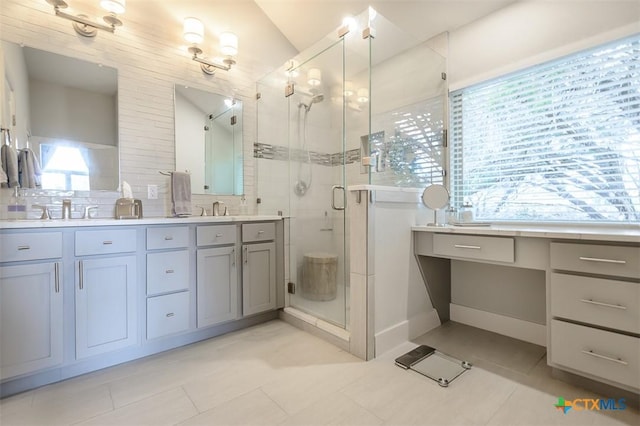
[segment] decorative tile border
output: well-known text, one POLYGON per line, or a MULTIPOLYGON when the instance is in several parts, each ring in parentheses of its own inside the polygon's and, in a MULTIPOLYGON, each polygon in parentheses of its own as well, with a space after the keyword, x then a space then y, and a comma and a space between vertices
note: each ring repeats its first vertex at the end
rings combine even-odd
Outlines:
POLYGON ((360 150, 358 148, 346 151, 346 153, 335 153, 331 154, 312 151, 306 151, 299 149, 289 149, 288 147, 261 143, 254 143, 254 158, 258 158, 271 160, 282 161, 310 162, 313 164, 332 167, 344 164, 352 164, 360 161, 360 150))

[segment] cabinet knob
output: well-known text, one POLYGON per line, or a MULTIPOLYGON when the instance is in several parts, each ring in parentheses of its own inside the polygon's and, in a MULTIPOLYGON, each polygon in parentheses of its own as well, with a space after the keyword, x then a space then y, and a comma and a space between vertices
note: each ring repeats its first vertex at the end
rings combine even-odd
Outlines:
POLYGON ((169 312, 171 313, 167 313, 166 316, 167 318, 172 317, 175 315, 173 312, 169 312))

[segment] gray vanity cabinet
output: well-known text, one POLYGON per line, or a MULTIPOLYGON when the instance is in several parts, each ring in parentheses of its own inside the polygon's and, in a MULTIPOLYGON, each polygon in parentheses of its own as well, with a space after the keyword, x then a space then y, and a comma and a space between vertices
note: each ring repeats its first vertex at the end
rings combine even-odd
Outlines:
POLYGON ((276 256, 275 231, 275 223, 270 222, 266 223, 242 224, 242 278, 243 300, 243 315, 246 316, 276 309, 276 256))
POLYGON ((216 225, 198 226, 196 231, 198 248, 196 257, 197 269, 197 328, 210 326, 238 318, 238 273, 236 248, 237 234, 237 225, 216 225))
POLYGON ((0 267, 0 379, 8 378, 61 364, 63 360, 63 297, 61 265, 62 249, 62 238, 60 232, 19 233, 0 235, 1 266, 0 267))
POLYGON ((76 358, 80 359, 131 346, 137 343, 138 332, 137 269, 137 257, 133 254, 123 254, 136 251, 136 229, 108 230, 75 231, 75 246, 76 256, 82 256, 76 260, 75 303, 76 358), (117 256, 98 256, 117 254, 117 256))
POLYGON ((179 226, 170 226, 148 227, 146 231, 146 243, 148 252, 146 256, 146 301, 147 339, 149 340, 184 332, 189 329, 191 312, 190 307, 190 273, 189 228, 186 224, 179 226))

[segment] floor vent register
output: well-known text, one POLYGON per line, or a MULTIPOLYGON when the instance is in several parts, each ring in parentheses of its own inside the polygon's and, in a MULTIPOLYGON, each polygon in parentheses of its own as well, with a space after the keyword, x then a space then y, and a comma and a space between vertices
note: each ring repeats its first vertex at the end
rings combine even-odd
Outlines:
POLYGON ((422 345, 395 359, 395 362, 400 368, 413 370, 435 381, 442 387, 448 387, 450 383, 463 373, 471 368, 473 365, 466 361, 462 361, 440 352, 433 348, 425 345, 422 345))

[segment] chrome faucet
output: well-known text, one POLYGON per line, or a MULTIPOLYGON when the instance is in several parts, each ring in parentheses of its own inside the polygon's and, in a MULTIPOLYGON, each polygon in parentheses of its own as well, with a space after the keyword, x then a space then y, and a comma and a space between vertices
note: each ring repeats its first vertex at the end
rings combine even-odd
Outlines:
POLYGON ((224 206, 224 202, 218 201, 214 202, 213 203, 212 209, 213 213, 213 216, 218 216, 225 215, 226 213, 226 208, 225 206, 223 211, 219 210, 224 206))
POLYGON ((62 219, 70 219, 71 217, 71 199, 63 199, 62 202, 62 219))
POLYGON ((40 219, 45 220, 51 219, 51 215, 50 211, 48 207, 44 205, 39 205, 36 204, 32 205, 33 210, 34 209, 41 209, 41 214, 40 219))

